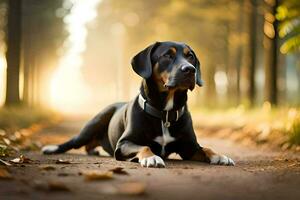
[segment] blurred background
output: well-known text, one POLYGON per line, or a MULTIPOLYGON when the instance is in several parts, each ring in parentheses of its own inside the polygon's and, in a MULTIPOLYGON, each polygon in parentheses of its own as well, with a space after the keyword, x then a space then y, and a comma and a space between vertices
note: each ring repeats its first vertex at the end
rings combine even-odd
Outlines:
POLYGON ((186 43, 194 49, 201 62, 203 78, 205 85, 189 94, 189 103, 193 113, 200 118, 195 117, 195 125, 203 123, 201 113, 207 113, 206 121, 216 124, 220 121, 238 122, 238 127, 244 127, 252 121, 256 125, 263 115, 268 123, 258 127, 258 133, 266 135, 266 129, 279 128, 280 132, 287 132, 292 130, 298 134, 298 140, 300 144, 299 128, 300 80, 300 0, 168 0, 53 0, 0 0, 0 106, 0 126, 5 130, 9 129, 19 116, 26 118, 26 125, 39 119, 35 114, 45 109, 69 116, 91 116, 112 102, 129 100, 137 95, 141 79, 131 69, 130 60, 137 53, 155 41, 175 40, 186 43))

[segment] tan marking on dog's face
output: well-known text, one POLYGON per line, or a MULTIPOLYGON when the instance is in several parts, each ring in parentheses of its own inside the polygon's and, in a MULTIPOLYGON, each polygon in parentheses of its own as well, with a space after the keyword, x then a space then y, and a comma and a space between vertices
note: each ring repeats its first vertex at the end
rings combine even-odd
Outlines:
POLYGON ((159 91, 163 92, 161 91, 166 91, 167 89, 164 85, 168 82, 169 78, 169 73, 166 71, 164 71, 160 73, 158 71, 159 66, 157 62, 154 66, 154 70, 152 71, 154 71, 153 75, 154 79, 158 86, 159 90, 159 91))
POLYGON ((175 55, 177 51, 175 47, 172 47, 168 50, 170 51, 175 55))
POLYGON ((137 154, 136 158, 137 157, 140 161, 141 160, 145 158, 153 156, 154 154, 149 147, 145 146, 146 147, 142 147, 137 154))
POLYGON ((170 74, 166 71, 162 71, 164 72, 160 73, 161 79, 162 80, 164 84, 168 82, 170 74))
POLYGON ((187 47, 186 46, 183 50, 184 55, 187 55, 190 51, 191 50, 187 47))

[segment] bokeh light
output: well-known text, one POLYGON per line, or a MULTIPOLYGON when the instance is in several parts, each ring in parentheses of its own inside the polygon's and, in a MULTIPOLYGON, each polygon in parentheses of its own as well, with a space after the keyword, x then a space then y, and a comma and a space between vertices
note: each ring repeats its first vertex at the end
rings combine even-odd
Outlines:
POLYGON ((58 68, 54 73, 51 85, 51 96, 52 106, 60 111, 69 113, 84 109, 84 105, 88 104, 88 100, 90 97, 90 91, 86 84, 81 72, 82 60, 82 54, 86 48, 86 40, 88 32, 87 29, 87 24, 93 20, 97 15, 96 8, 102 0, 90 0, 86 1, 78 0, 65 1, 64 5, 73 5, 70 10, 69 14, 65 16, 63 20, 69 35, 63 45, 63 54, 60 59, 58 68))

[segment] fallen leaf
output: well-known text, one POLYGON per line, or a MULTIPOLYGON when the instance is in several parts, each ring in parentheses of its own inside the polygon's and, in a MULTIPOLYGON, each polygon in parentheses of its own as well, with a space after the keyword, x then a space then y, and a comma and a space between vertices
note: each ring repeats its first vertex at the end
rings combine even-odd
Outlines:
POLYGON ((67 160, 59 159, 56 161, 56 164, 71 164, 71 162, 67 160))
POLYGON ((124 171, 124 168, 120 167, 115 167, 115 168, 108 170, 116 174, 128 175, 128 172, 124 171))
POLYGON ((65 185, 65 183, 57 181, 50 181, 46 182, 39 180, 34 180, 33 183, 33 187, 38 190, 49 191, 70 191, 70 188, 65 185))
POLYGON ((83 174, 85 178, 86 181, 103 180, 108 180, 113 178, 113 172, 111 171, 102 172, 98 171, 86 171, 88 172, 83 172, 83 174))
POLYGON ((128 183, 124 183, 117 186, 118 191, 117 192, 117 193, 125 195, 141 195, 145 193, 146 187, 144 183, 140 182, 126 182, 128 183))
POLYGON ((38 190, 44 190, 44 191, 48 190, 48 186, 45 182, 38 180, 34 180, 33 183, 33 187, 38 190))
POLYGON ((51 191, 70 191, 70 190, 63 182, 53 181, 49 181, 48 184, 48 189, 51 191))
POLYGON ((40 166, 39 169, 48 171, 57 169, 53 166, 49 165, 43 165, 45 166, 40 166))
POLYGON ((3 142, 4 141, 6 145, 10 145, 11 143, 11 141, 9 139, 5 138, 3 138, 3 142))
POLYGON ((6 132, 2 129, 0 129, 0 136, 2 136, 2 137, 6 135, 6 132))
POLYGON ((4 168, 0 168, 0 179, 12 179, 13 178, 11 174, 4 168))
POLYGON ((15 164, 28 163, 32 162, 32 160, 28 158, 23 155, 20 155, 20 156, 14 159, 13 159, 9 161, 15 164))
POLYGON ((63 177, 67 176, 71 175, 70 174, 62 172, 57 174, 59 175, 57 176, 63 176, 63 177))
POLYGON ((10 163, 5 161, 5 160, 0 159, 0 164, 8 166, 12 166, 11 165, 10 163))

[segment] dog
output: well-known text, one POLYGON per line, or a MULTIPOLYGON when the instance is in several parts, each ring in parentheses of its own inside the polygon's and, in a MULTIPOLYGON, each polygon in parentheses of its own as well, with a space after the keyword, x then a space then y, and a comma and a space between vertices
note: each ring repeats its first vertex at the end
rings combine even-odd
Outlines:
POLYGON ((132 101, 125 103, 116 103, 107 107, 88 122, 78 135, 63 144, 57 145, 49 145, 42 148, 43 154, 54 154, 63 153, 74 148, 76 149, 85 146, 87 153, 93 155, 98 152, 94 149, 98 146, 102 146, 102 148, 117 160, 139 162, 142 167, 165 167, 164 159, 168 157, 171 153, 178 153, 183 160, 190 160, 222 165, 235 165, 234 161, 229 157, 219 154, 208 148, 201 147, 197 142, 192 123, 192 119, 187 106, 187 94, 188 90, 192 91, 196 85, 202 86, 203 82, 201 78, 200 62, 192 49, 184 43, 166 41, 168 42, 156 42, 143 50, 133 57, 131 64, 134 71, 143 78, 139 94, 132 101))

